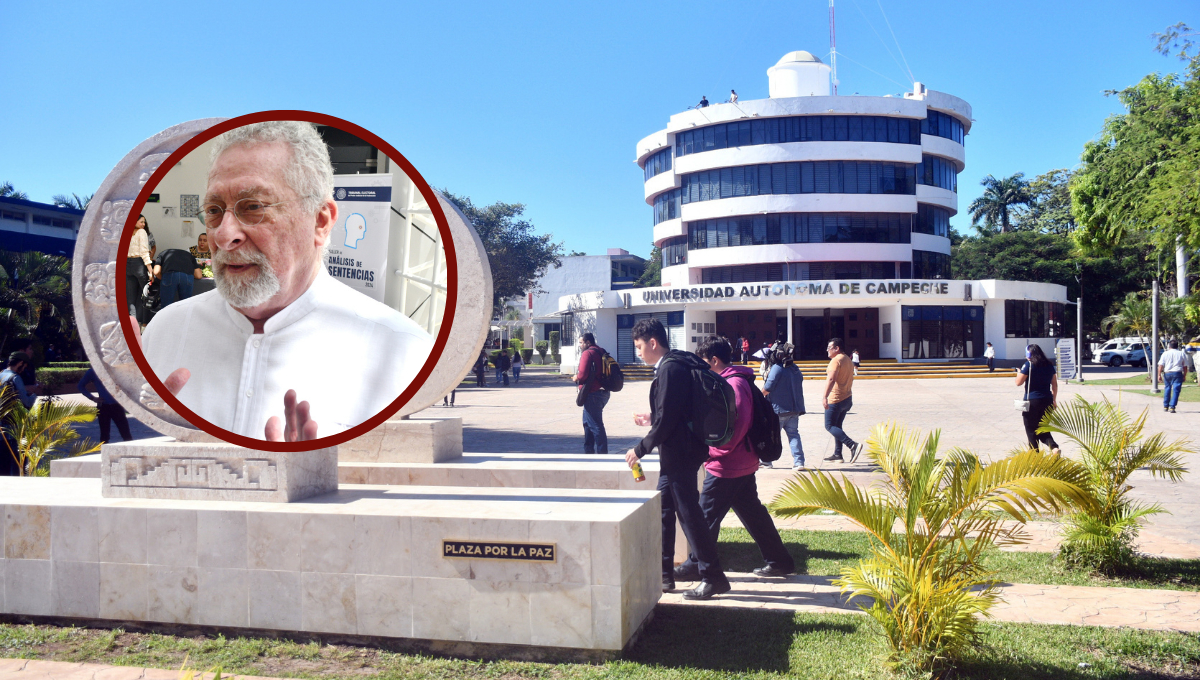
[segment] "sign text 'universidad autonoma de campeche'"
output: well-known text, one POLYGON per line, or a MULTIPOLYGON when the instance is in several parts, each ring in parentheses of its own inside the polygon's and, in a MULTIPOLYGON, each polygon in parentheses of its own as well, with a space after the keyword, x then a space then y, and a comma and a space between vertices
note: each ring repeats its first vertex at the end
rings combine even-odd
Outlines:
POLYGON ((950 282, 932 281, 886 281, 872 282, 809 281, 733 286, 669 287, 643 290, 642 295, 643 301, 648 303, 657 302, 699 301, 723 298, 747 298, 817 296, 894 295, 909 296, 918 295, 941 296, 950 294, 950 282))

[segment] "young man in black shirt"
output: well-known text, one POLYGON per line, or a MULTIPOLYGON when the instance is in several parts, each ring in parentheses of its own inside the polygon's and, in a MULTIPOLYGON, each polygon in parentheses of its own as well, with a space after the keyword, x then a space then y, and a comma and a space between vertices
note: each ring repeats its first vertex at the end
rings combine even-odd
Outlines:
POLYGON ((708 447, 704 440, 692 433, 688 425, 693 391, 696 387, 692 369, 709 370, 709 365, 694 354, 670 349, 665 329, 659 321, 651 318, 638 321, 631 332, 635 347, 644 362, 655 367, 656 377, 650 388, 651 414, 635 415, 635 424, 652 426, 646 436, 625 455, 630 467, 656 447, 659 451, 660 471, 658 488, 662 493, 662 578, 664 591, 674 590, 674 568, 675 520, 677 515, 695 557, 701 579, 700 585, 684 594, 684 599, 708 599, 731 589, 717 557, 716 538, 709 530, 700 506, 697 479, 699 468, 708 457, 708 447))

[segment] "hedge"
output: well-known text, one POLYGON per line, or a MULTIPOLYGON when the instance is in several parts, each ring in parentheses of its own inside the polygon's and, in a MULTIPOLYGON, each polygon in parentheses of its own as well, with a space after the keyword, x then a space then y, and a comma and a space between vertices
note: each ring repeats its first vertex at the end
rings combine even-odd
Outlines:
POLYGON ((82 367, 45 367, 37 369, 35 373, 37 383, 47 390, 55 390, 64 385, 74 387, 87 371, 90 365, 86 364, 82 367))

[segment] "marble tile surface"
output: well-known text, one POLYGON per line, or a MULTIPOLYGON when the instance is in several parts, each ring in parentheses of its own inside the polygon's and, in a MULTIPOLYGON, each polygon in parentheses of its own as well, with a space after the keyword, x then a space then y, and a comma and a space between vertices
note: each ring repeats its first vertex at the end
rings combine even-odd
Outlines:
POLYGON ((655 492, 595 489, 361 485, 295 503, 119 498, 101 496, 100 480, 72 478, 0 480, 6 556, 0 560, 0 612, 228 627, 618 651, 649 614, 658 598, 659 495, 655 492), (550 563, 446 557, 441 544, 446 539, 555 544, 556 559, 550 563), (8 558, 9 554, 46 556, 38 559, 8 558))

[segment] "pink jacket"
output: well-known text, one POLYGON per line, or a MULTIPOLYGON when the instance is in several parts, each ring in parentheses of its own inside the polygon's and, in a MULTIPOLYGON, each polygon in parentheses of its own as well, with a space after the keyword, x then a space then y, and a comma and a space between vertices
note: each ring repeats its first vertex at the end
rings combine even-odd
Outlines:
POLYGON ((721 374, 734 389, 737 414, 733 437, 725 447, 710 447, 709 452, 711 460, 706 463, 706 470, 715 476, 725 478, 735 478, 756 473, 760 462, 757 456, 751 449, 746 439, 751 424, 753 404, 753 396, 749 382, 733 374, 744 375, 751 382, 755 376, 753 369, 743 366, 728 366, 721 374))

